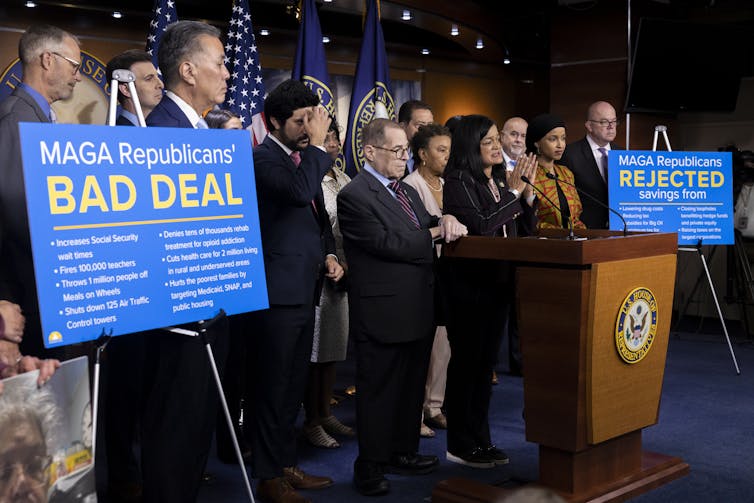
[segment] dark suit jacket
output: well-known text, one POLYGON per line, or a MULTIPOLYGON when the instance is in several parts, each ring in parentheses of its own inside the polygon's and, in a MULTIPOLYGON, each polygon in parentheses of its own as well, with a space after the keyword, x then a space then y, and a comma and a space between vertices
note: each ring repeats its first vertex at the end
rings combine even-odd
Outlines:
MULTIPOLYGON (((573 172, 576 186, 581 190, 593 196, 605 205, 609 204, 607 186, 602 176, 586 137, 567 145, 560 163, 568 167, 573 172)), ((583 209, 580 219, 588 228, 607 229, 609 213, 607 209, 586 196, 579 194, 583 209)), ((617 150, 621 148, 612 143, 610 143, 611 150, 617 150)))
POLYGON ((438 224, 438 219, 427 212, 417 192, 407 184, 402 184, 421 225, 421 229, 417 229, 393 195, 371 174, 363 170, 338 194, 338 217, 349 267, 349 308, 350 334, 357 340, 371 340, 383 343, 397 343, 417 340, 430 334, 433 326, 433 293, 434 283, 433 266, 434 250, 429 228, 438 224))
POLYGON ((120 115, 116 116, 116 120, 115 124, 119 126, 136 126, 136 124, 132 123, 129 119, 124 116, 120 115))
MULTIPOLYGON (((27 329, 34 325, 38 326, 38 309, 24 186, 18 123, 23 122, 48 123, 49 119, 31 96, 20 87, 16 87, 12 94, 0 103, 0 150, 4 159, 0 164, 0 212, 2 235, 0 239, 0 298, 18 303, 22 308, 27 319, 27 329), (30 317, 36 318, 36 323, 32 323, 30 317)), ((27 332, 24 342, 28 339, 41 337, 41 333, 32 334, 27 332)), ((32 342, 41 347, 41 340, 32 342)))
POLYGON ((163 96, 161 100, 148 116, 145 119, 147 126, 173 127, 188 128, 194 128, 186 116, 174 101, 167 96, 163 96))
POLYGON ((254 148, 253 155, 261 235, 263 248, 269 303, 273 305, 299 305, 312 303, 318 299, 323 275, 323 262, 326 254, 335 253, 335 242, 324 205, 321 182, 333 162, 328 154, 317 147, 309 146, 302 153, 302 161, 297 168, 286 152, 268 136, 261 144, 254 148), (317 211, 312 208, 312 200, 316 201, 317 211))

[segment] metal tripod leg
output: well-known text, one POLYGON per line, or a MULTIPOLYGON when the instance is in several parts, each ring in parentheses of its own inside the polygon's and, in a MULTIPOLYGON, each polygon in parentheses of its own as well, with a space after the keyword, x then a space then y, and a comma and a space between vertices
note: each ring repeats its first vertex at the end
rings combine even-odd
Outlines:
POLYGON ((705 272, 712 295, 724 333, 734 365, 737 376, 740 375, 740 370, 734 352, 727 329, 714 286, 707 264, 707 262, 700 246, 696 248, 679 248, 679 251, 694 251, 698 253, 705 272))

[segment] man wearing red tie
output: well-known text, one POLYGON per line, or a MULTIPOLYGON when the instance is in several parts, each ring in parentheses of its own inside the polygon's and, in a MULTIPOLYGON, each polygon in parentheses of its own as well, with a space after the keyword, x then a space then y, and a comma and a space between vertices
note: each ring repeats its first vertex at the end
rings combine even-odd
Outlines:
POLYGON ((270 309, 249 314, 249 412, 251 416, 248 431, 251 443, 253 476, 259 479, 258 498, 269 502, 304 502, 308 500, 294 490, 325 488, 333 483, 330 478, 306 474, 296 466, 296 439, 294 423, 304 396, 312 346, 315 306, 324 280, 340 281, 344 271, 334 254, 335 246, 320 183, 333 162, 323 147, 331 119, 325 109, 319 106, 319 98, 299 81, 287 80, 269 93, 263 109, 270 134, 253 151, 261 233, 270 309))

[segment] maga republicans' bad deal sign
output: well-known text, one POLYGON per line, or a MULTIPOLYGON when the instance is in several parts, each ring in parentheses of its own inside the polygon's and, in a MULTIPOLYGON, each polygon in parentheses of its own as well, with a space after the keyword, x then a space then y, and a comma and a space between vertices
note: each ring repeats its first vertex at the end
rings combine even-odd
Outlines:
MULTIPOLYGON (((609 204, 622 214, 630 231, 657 232, 678 232, 678 244, 697 244, 700 240, 704 245, 721 244, 733 244, 732 159, 730 152, 676 152, 624 151, 612 150, 609 155, 609 204)), ((610 229, 622 229, 623 225, 617 216, 610 214, 610 229)))
POLYGON ((47 347, 95 339, 105 330, 117 335, 210 318, 223 308, 229 315, 268 307, 258 220, 250 138, 246 131, 27 124, 20 125, 28 212, 43 333, 47 347))

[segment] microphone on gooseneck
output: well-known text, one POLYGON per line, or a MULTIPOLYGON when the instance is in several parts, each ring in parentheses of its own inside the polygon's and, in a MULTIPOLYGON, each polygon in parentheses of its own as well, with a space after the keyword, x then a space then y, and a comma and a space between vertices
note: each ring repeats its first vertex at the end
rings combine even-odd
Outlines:
MULTIPOLYGON (((551 204, 553 208, 557 209, 561 216, 561 221, 564 217, 564 216, 559 204, 555 204, 547 195, 532 183, 530 181, 526 176, 522 175, 521 180, 525 183, 530 186, 546 200, 551 204)), ((568 240, 575 240, 573 222, 571 218, 568 218, 569 230, 568 240)))
POLYGON ((562 182, 576 189, 579 194, 587 197, 598 204, 602 207, 608 210, 619 217, 623 224, 623 233, 624 237, 627 236, 627 225, 626 221, 622 215, 617 211, 608 205, 599 200, 598 198, 585 191, 574 184, 567 181, 559 178, 556 174, 551 173, 547 173, 546 176, 551 179, 562 182))

